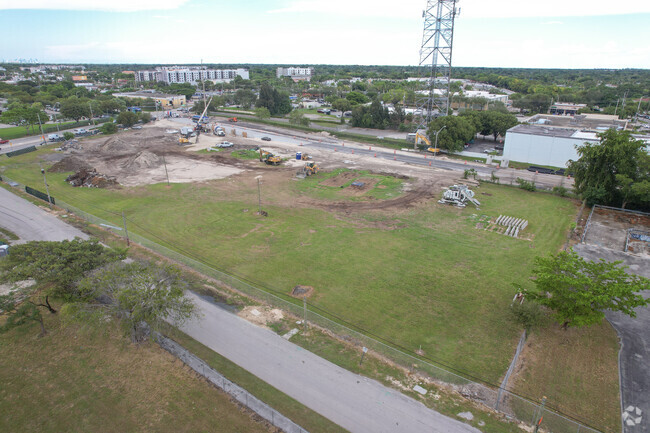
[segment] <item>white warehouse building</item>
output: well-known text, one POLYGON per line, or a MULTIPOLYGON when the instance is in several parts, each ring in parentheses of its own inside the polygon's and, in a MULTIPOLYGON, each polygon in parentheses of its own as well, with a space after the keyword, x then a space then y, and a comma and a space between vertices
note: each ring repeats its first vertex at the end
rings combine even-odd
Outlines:
POLYGON ((503 155, 503 159, 537 165, 557 167, 567 167, 568 160, 575 160, 579 158, 576 147, 582 145, 586 142, 600 142, 595 132, 584 132, 577 129, 550 127, 539 125, 520 124, 509 129, 506 134, 503 155))

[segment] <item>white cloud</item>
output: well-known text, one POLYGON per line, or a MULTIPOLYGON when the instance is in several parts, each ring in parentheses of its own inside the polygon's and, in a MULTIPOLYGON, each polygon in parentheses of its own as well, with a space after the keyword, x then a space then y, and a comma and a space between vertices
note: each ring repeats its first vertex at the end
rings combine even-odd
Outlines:
MULTIPOLYGON (((457 5, 461 10, 460 18, 505 18, 579 16, 616 15, 627 14, 650 13, 650 3, 646 0, 630 0, 612 6, 611 2, 603 0, 546 0, 542 2, 535 0, 459 0, 457 5)), ((418 19, 426 5, 425 0, 401 0, 398 4, 391 0, 331 0, 327 1, 319 0, 292 0, 284 7, 267 11, 271 13, 313 13, 360 17, 368 16, 418 19)))
POLYGON ((563 25, 563 22, 561 21, 546 21, 548 22, 543 22, 540 24, 545 25, 563 25))
POLYGON ((133 12, 147 10, 162 10, 177 9, 190 0, 113 0, 109 1, 103 0, 0 0, 0 10, 13 9, 31 9, 54 10, 82 10, 116 12, 133 12))

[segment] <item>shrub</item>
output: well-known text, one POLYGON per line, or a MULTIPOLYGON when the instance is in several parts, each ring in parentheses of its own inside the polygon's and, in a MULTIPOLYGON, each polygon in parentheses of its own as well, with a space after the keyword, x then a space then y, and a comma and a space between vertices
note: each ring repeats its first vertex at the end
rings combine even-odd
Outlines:
POLYGON ((512 319, 526 329, 527 332, 539 327, 543 324, 545 317, 544 311, 542 309, 539 305, 533 302, 525 302, 521 304, 516 302, 510 307, 510 311, 512 319))
POLYGON ((117 125, 111 122, 110 123, 106 123, 101 126, 100 129, 103 134, 112 134, 116 132, 117 132, 117 125))
POLYGON ((517 178, 516 181, 520 187, 521 188, 527 191, 535 192, 537 189, 534 182, 531 182, 521 178, 517 178))
POLYGON ((553 193, 562 197, 566 197, 568 194, 568 190, 566 187, 560 186, 555 186, 551 189, 553 193))

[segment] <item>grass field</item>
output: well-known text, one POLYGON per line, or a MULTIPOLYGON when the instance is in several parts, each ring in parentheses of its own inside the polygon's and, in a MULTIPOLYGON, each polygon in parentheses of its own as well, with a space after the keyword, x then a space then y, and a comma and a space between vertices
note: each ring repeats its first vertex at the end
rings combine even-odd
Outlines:
MULTIPOLYGON (((288 181, 272 190, 264 187, 264 208, 270 215, 266 219, 246 210, 257 208, 257 185, 246 181, 234 187, 228 179, 192 184, 154 185, 116 190, 74 189, 63 182, 67 174, 48 173, 51 195, 121 226, 121 210, 149 234, 134 226, 129 229, 151 239, 150 233, 172 242, 171 246, 192 252, 216 267, 248 278, 259 285, 286 294, 298 283, 316 288, 310 302, 371 332, 413 350, 420 348, 428 358, 496 384, 506 370, 521 330, 509 319, 508 306, 517 288, 528 285, 533 257, 561 249, 578 207, 574 202, 548 194, 532 193, 506 186, 483 184, 475 190, 482 204, 480 212, 472 207, 460 209, 438 205, 435 201, 413 208, 339 214, 312 207, 289 207, 280 197, 299 196, 326 203, 357 200, 344 194, 345 189, 322 186, 333 173, 323 173, 300 182, 288 181), (532 240, 515 239, 474 228, 483 215, 494 217, 502 214, 530 220, 526 232, 532 240)), ((38 166, 41 151, 2 161, 7 177, 39 188, 42 183, 38 166)), ((580 397, 584 392, 563 392, 559 374, 555 400, 576 414, 589 413, 594 401, 580 397)), ((616 369, 616 357, 594 345, 586 345, 583 353, 598 352, 599 368, 616 369)), ((560 359, 551 357, 548 364, 531 364, 532 378, 564 367, 560 359)), ((591 383, 608 400, 607 407, 617 400, 606 376, 591 383)), ((376 189, 388 198, 399 192, 403 181, 385 177, 386 187, 376 189)), ((545 390, 528 386, 520 391, 538 400, 545 390)), ((575 336, 570 344, 585 345, 591 337, 575 336)), ((589 379, 577 369, 568 369, 582 382, 589 379)), ((605 334, 606 347, 616 340, 605 334)), ((358 171, 356 177, 377 176, 358 171)), ((551 338, 546 344, 557 344, 551 338)))
POLYGON ((514 391, 538 399, 546 395, 553 408, 582 419, 604 431, 615 433, 620 431, 621 420, 620 416, 619 379, 617 362, 619 347, 617 335, 609 323, 605 321, 600 325, 584 328, 572 328, 563 331, 559 325, 551 323, 530 335, 522 355, 525 361, 523 368, 512 385, 514 391))
MULTIPOLYGON (((478 193, 483 205, 480 213, 496 217, 501 213, 528 219, 535 241, 528 242, 474 229, 476 211, 471 208, 461 210, 431 203, 417 210, 400 210, 396 214, 364 212, 352 221, 317 209, 284 207, 275 202, 272 190, 265 193, 265 204, 271 218, 261 219, 252 212, 243 213, 242 209, 256 206, 256 185, 242 185, 235 195, 219 192, 227 180, 209 182, 201 185, 173 184, 170 189, 163 184, 117 190, 74 189, 63 182, 67 174, 47 173, 52 196, 120 225, 122 209, 132 221, 183 249, 192 251, 212 264, 284 293, 297 284, 313 285, 316 289, 312 302, 368 330, 413 350, 421 346, 428 357, 496 383, 507 367, 519 330, 510 323, 504 311, 516 289, 511 284, 527 284, 533 256, 557 250, 561 246, 575 210, 572 202, 548 195, 528 193, 517 189, 492 185, 483 185, 478 193)), ((12 179, 39 187, 42 183, 38 166, 39 152, 13 158, 4 173, 12 179)), ((320 194, 316 183, 310 192, 300 191, 297 183, 287 182, 284 187, 295 190, 292 194, 320 194)))
POLYGON ((254 420, 251 415, 229 400, 228 396, 199 378, 171 355, 154 344, 131 345, 114 324, 107 324, 106 330, 83 328, 76 324, 62 325, 58 317, 44 312, 48 332, 44 338, 37 338, 39 331, 37 324, 20 327, 0 336, 0 431, 7 432, 154 432, 206 432, 221 431, 244 432, 271 432, 268 427, 254 420))

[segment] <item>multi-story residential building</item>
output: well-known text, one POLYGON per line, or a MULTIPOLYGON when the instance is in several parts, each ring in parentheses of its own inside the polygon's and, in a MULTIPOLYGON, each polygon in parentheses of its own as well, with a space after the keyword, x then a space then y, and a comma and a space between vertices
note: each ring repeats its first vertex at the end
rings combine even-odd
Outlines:
POLYGON ((249 79, 249 71, 243 68, 233 69, 210 69, 198 67, 178 67, 161 67, 151 70, 137 71, 135 75, 137 81, 161 81, 169 84, 176 83, 189 83, 194 85, 198 82, 202 81, 225 82, 229 82, 238 76, 244 79, 249 79))
POLYGON ((310 81, 310 80, 314 73, 314 67, 301 68, 303 67, 278 67, 276 71, 276 77, 279 78, 285 76, 291 77, 294 81, 298 81, 303 80, 310 81))

